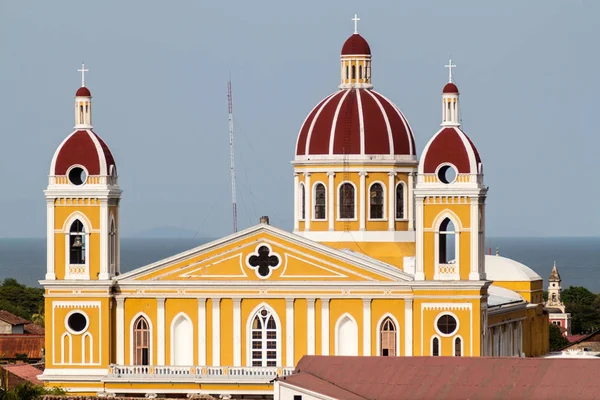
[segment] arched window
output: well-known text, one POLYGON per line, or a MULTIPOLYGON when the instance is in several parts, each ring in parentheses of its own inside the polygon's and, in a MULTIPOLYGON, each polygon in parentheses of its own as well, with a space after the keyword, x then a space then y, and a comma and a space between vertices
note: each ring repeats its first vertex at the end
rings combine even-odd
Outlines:
POLYGON ((381 325, 380 337, 381 349, 380 356, 396 356, 396 342, 397 334, 396 327, 394 323, 391 318, 387 317, 381 325))
POLYGON ((339 215, 340 219, 355 219, 355 193, 354 186, 350 183, 346 182, 341 185, 339 191, 339 215))
POLYGON ((305 186, 302 182, 300 185, 300 219, 304 220, 305 219, 306 199, 305 186))
POLYGON ((370 203, 370 219, 384 219, 384 193, 382 185, 378 183, 375 183, 371 185, 369 193, 370 203))
POLYGON ((149 325, 145 318, 140 316, 136 321, 134 325, 134 365, 149 365, 150 332, 149 325))
POLYGON ((314 214, 314 218, 318 220, 322 220, 326 219, 326 191, 325 186, 321 183, 315 184, 315 204, 314 206, 315 210, 314 214))
POLYGON ((358 356, 358 329, 356 321, 347 314, 339 318, 336 324, 335 336, 336 355, 354 356, 358 356))
POLYGON ((109 253, 110 271, 113 276, 116 271, 116 235, 115 224, 114 220, 111 220, 111 224, 109 234, 109 253))
POLYGON ((70 228, 69 242, 70 256, 70 264, 75 265, 83 265, 86 263, 85 256, 86 241, 85 228, 82 222, 77 219, 72 224, 70 228))
POLYGON ((363 77, 363 69, 362 65, 360 66, 359 67, 359 79, 362 79, 363 77))
POLYGON ((345 69, 346 71, 346 79, 349 79, 349 68, 347 64, 345 69))
POLYGON ((462 357, 462 341, 460 337, 456 337, 455 339, 454 346, 454 356, 460 357, 461 355, 462 357))
POLYGON ((396 187, 396 219, 404 219, 405 217, 404 206, 404 185, 403 183, 399 183, 396 187))
POLYGON ((441 264, 447 264, 451 261, 455 259, 455 252, 456 234, 455 227, 453 223, 449 218, 445 218, 442 222, 440 226, 439 233, 439 252, 438 250, 439 262, 441 264))
POLYGON ((275 318, 267 308, 262 307, 256 314, 252 322, 251 331, 251 358, 252 366, 276 366, 277 362, 277 326, 275 318))
POLYGON ((432 340, 432 350, 431 355, 434 356, 439 356, 440 354, 440 345, 439 338, 435 337, 432 340))
POLYGON ((352 79, 356 79, 356 66, 354 65, 352 65, 352 79))

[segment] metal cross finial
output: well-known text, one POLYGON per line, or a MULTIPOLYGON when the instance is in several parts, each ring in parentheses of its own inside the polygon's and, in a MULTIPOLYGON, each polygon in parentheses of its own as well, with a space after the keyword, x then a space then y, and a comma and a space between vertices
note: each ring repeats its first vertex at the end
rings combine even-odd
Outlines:
POLYGON ((358 32, 357 28, 358 20, 359 22, 360 18, 359 19, 356 13, 354 17, 352 20, 353 20, 355 25, 354 34, 357 34, 358 32))
POLYGON ((80 71, 82 75, 82 82, 81 86, 84 87, 85 87, 85 72, 88 72, 89 70, 90 69, 85 69, 84 64, 83 62, 82 65, 81 69, 78 69, 79 73, 80 71))
POLYGON ((450 58, 448 65, 445 65, 445 67, 449 69, 449 81, 451 84, 452 80, 452 68, 454 68, 457 66, 454 64, 452 64, 452 60, 450 58))

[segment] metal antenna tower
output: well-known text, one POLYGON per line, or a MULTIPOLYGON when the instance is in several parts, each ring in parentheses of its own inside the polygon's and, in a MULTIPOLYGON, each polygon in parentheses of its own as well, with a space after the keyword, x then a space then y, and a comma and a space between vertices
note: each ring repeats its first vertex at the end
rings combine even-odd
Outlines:
POLYGON ((230 158, 231 180, 232 209, 233 229, 234 233, 238 231, 237 220, 236 188, 235 179, 234 145, 233 119, 232 104, 232 90, 231 79, 229 79, 228 84, 228 94, 229 130, 230 158))

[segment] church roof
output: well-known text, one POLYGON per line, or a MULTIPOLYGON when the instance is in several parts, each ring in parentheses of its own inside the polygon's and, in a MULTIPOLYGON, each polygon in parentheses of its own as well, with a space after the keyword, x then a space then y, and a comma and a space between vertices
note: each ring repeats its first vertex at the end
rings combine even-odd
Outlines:
POLYGON ((372 399, 385 400, 408 399, 486 399, 499 398, 522 399, 543 399, 558 398, 581 399, 593 398, 597 393, 597 377, 600 372, 599 360, 547 358, 438 357, 393 357, 305 356, 299 362, 293 374, 287 377, 277 378, 278 383, 285 387, 299 388, 316 394, 317 399, 332 398, 343 400, 361 400, 372 399))
POLYGON ((513 303, 524 302, 524 298, 517 293, 509 289, 494 285, 491 285, 488 289, 488 304, 490 307, 509 304, 513 303))
POLYGON ((535 271, 521 263, 511 259, 497 255, 485 255, 485 263, 486 279, 493 281, 530 281, 543 280, 535 271))

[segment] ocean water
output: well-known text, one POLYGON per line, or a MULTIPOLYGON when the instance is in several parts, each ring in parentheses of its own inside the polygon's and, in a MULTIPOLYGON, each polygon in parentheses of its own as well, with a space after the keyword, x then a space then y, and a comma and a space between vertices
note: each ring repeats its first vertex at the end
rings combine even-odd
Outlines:
MULTIPOLYGON (((588 237, 584 238, 487 238, 486 247, 491 249, 493 255, 498 247, 500 255, 516 260, 530 267, 544 278, 546 283, 554 262, 556 262, 563 281, 563 288, 570 286, 584 286, 596 293, 600 293, 600 237, 588 237)), ((39 280, 44 279, 46 256, 45 239, 0 239, 0 279, 11 277, 27 285, 37 286, 39 280)), ((121 243, 121 255, 122 273, 206 243, 209 239, 158 239, 154 238, 146 239, 124 238, 121 243)))

